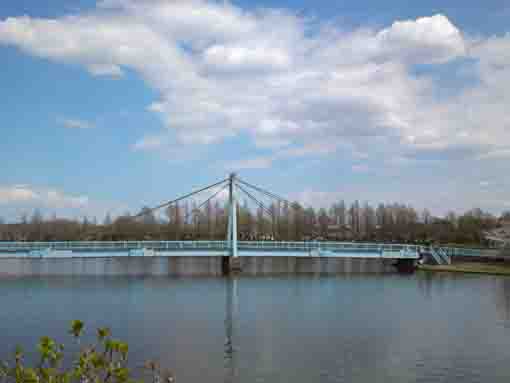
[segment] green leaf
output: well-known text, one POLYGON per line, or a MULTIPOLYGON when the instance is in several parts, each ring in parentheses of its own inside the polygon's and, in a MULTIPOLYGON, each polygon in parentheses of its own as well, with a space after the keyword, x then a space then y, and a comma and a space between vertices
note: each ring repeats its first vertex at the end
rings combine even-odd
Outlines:
POLYGON ((127 343, 122 342, 118 342, 118 350, 121 354, 122 358, 125 360, 127 359, 128 351, 129 351, 129 347, 127 343))
POLYGON ((104 342, 105 351, 108 352, 113 351, 114 341, 110 339, 106 339, 105 344, 104 342))
POLYGON ((126 368, 116 368, 114 371, 114 376, 117 383, 126 383, 129 377, 129 370, 126 368))
MULTIPOLYGON (((129 347, 127 343, 117 340, 111 339, 111 332, 109 328, 98 328, 97 334, 101 347, 99 352, 99 345, 82 348, 72 361, 71 368, 60 372, 60 365, 64 357, 64 345, 56 343, 51 337, 41 337, 37 345, 38 350, 41 355, 41 361, 37 368, 25 368, 23 364, 23 350, 17 346, 15 353, 16 365, 12 368, 0 361, 0 383, 79 383, 87 381, 89 383, 143 383, 143 381, 135 381, 130 376, 130 371, 127 367, 127 362, 129 347)), ((147 362, 144 367, 150 369, 153 376, 163 383, 173 383, 173 377, 170 373, 162 376, 159 365, 155 362, 147 362)), ((71 323, 70 333, 77 338, 81 336, 84 330, 83 322, 76 320, 71 323)))
POLYGON ((99 369, 103 369, 105 368, 107 364, 105 359, 102 355, 95 353, 92 355, 91 356, 91 362, 94 368, 99 369))
POLYGON ((72 374, 68 372, 67 372, 60 375, 57 380, 60 383, 69 383, 71 382, 72 374))
POLYGON ((53 377, 57 375, 57 370, 54 368, 41 368, 40 370, 39 368, 39 373, 43 381, 50 381, 53 377))
POLYGON ((111 336, 111 332, 110 329, 105 327, 106 328, 99 328, 97 331, 97 335, 99 340, 101 341, 110 336, 111 336))
POLYGON ((79 320, 73 320, 71 323, 71 328, 70 332, 73 336, 77 338, 77 337, 81 336, 84 326, 83 322, 79 320))
POLYGON ((15 358, 18 362, 19 361, 23 358, 23 353, 24 353, 22 348, 20 347, 22 346, 17 346, 15 350, 15 358))
POLYGON ((34 369, 28 368, 26 369, 24 369, 22 377, 23 381, 23 383, 37 383, 39 382, 39 378, 37 374, 34 369))

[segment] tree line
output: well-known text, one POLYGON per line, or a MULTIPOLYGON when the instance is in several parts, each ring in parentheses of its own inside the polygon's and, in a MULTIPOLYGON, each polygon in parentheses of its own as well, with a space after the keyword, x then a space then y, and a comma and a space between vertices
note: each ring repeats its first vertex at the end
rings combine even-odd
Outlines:
MULTIPOLYGON (((498 217, 476 208, 459 215, 451 212, 443 217, 435 217, 426 209, 418 213, 413 207, 399 203, 372 205, 355 201, 349 206, 343 201, 333 204, 329 209, 305 207, 298 203, 273 203, 265 209, 261 207, 253 208, 245 200, 238 205, 237 213, 240 240, 276 240, 295 241, 318 240, 369 241, 413 243, 444 243, 474 245, 484 245, 483 232, 500 227, 503 220, 510 220, 510 211, 498 217)), ((208 202, 204 207, 199 209, 194 202, 172 205, 161 214, 156 214, 148 208, 142 208, 142 215, 136 217, 128 213, 115 217, 107 215, 102 222, 86 217, 79 219, 60 218, 56 216, 44 217, 38 209, 30 215, 22 215, 17 223, 4 223, 0 218, 0 241, 63 241, 86 240, 90 241, 145 240, 223 240, 226 236, 228 221, 227 206, 219 201, 215 203, 208 202)))

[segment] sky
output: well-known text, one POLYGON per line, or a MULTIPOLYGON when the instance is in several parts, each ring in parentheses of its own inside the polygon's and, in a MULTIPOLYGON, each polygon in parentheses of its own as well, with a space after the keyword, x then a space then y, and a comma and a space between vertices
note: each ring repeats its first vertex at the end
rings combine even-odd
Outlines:
POLYGON ((3 0, 0 6, 0 111, 1 120, 0 158, 0 217, 12 221, 38 207, 45 214, 76 217, 113 215, 154 205, 237 172, 241 177, 308 206, 323 207, 337 201, 401 202, 442 215, 449 211, 461 212, 476 207, 498 214, 510 208, 510 116, 507 111, 510 100, 510 2, 502 0, 356 1, 267 0, 212 1, 200 0, 3 0))

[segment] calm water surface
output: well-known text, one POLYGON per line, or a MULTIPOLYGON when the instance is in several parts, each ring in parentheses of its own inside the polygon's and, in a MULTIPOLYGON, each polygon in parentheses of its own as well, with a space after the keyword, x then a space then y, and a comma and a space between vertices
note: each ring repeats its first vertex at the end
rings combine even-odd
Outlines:
POLYGON ((510 378, 510 279, 501 277, 419 273, 411 276, 392 275, 376 276, 365 275, 319 278, 304 277, 219 279, 113 278, 4 279, 0 281, 0 358, 4 358, 18 343, 29 349, 43 333, 64 342, 71 341, 66 331, 70 320, 80 318, 90 328, 109 325, 116 336, 129 342, 131 360, 137 362, 155 357, 175 372, 178 382, 428 382, 508 382, 510 378))

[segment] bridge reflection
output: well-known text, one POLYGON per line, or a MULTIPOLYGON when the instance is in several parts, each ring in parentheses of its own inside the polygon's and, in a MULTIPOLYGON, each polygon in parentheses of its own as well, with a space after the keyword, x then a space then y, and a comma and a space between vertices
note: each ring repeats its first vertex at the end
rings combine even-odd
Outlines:
POLYGON ((239 310, 239 304, 237 287, 238 281, 236 278, 228 278, 226 281, 225 318, 225 333, 226 335, 224 349, 225 383, 239 382, 238 358, 237 354, 239 349, 237 334, 237 326, 239 310))

